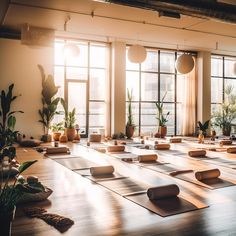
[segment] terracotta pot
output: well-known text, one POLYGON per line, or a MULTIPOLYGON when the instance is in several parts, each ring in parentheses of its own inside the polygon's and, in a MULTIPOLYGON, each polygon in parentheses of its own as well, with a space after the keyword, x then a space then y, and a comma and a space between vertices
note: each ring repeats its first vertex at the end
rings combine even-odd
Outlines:
POLYGON ((61 135, 61 133, 59 132, 55 132, 54 131, 53 136, 54 141, 59 141, 59 139, 61 135))
POLYGON ((65 133, 61 135, 59 139, 60 142, 68 142, 68 139, 66 134, 65 133))
POLYGON ((159 126, 158 132, 159 132, 161 138, 164 138, 166 136, 167 132, 167 127, 165 126, 159 126))
POLYGON ((76 131, 75 133, 75 128, 66 128, 66 133, 68 140, 69 141, 73 141, 75 137, 76 131))
POLYGON ((11 227, 13 219, 14 219, 16 207, 13 207, 15 208, 11 211, 5 213, 1 212, 0 215, 0 235, 3 236, 10 236, 11 234, 11 227))
POLYGON ((129 137, 129 139, 133 137, 134 133, 135 127, 133 126, 126 125, 126 135, 128 139, 129 137))

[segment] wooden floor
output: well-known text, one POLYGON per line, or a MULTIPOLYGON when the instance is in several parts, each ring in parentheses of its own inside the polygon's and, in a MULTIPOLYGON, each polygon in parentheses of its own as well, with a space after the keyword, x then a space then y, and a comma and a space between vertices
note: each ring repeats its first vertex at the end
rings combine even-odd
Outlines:
MULTIPOLYGON (((106 236, 107 235, 176 235, 236 235, 236 186, 212 190, 198 186, 194 184, 174 178, 165 174, 160 173, 132 164, 126 163, 109 156, 84 147, 78 144, 69 144, 73 154, 81 156, 100 164, 112 164, 119 173, 143 181, 154 186, 157 185, 157 178, 162 180, 163 184, 172 183, 176 183, 180 188, 182 197, 191 199, 195 202, 203 203, 209 205, 208 208, 167 217, 161 217, 109 190, 91 181, 68 169, 56 162, 29 148, 19 148, 17 151, 17 159, 21 162, 28 160, 39 160, 36 164, 26 171, 24 175, 35 175, 39 177, 40 181, 54 191, 47 201, 30 205, 44 207, 51 213, 59 214, 70 218, 74 220, 75 224, 67 231, 63 235, 77 236, 98 235, 106 236)), ((17 236, 33 236, 37 235, 44 236, 48 236, 61 235, 61 233, 41 220, 37 219, 30 219, 24 216, 21 210, 22 207, 18 207, 12 230, 12 235, 17 236)), ((221 171, 223 176, 236 180, 236 170, 200 161, 191 160, 169 154, 167 155, 162 155, 160 150, 159 159, 188 168, 201 169, 218 167, 221 171)), ((189 142, 180 144, 172 144, 172 149, 186 151, 190 148, 197 145, 189 142)), ((221 153, 207 152, 211 156, 226 156, 231 159, 236 159, 236 155, 229 155, 221 153)), ((151 151, 141 151, 144 152, 153 152, 151 151)))

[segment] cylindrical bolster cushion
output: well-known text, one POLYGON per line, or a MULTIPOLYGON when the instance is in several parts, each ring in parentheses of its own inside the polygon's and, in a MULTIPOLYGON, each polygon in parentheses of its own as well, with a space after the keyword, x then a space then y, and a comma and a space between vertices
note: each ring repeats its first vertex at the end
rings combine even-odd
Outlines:
POLYGON ((92 176, 102 175, 106 175, 111 174, 114 172, 114 167, 112 166, 101 166, 99 167, 92 167, 90 168, 90 172, 92 176))
POLYGON ((145 162, 156 161, 158 157, 156 154, 145 154, 143 155, 139 155, 138 157, 138 161, 141 162, 145 162))
POLYGON ((95 134, 90 134, 89 137, 89 141, 92 142, 101 142, 101 138, 102 138, 101 134, 93 133, 95 134))
POLYGON ((156 200, 165 198, 176 197, 179 193, 180 192, 179 187, 175 184, 169 184, 171 185, 166 185, 158 187, 149 188, 147 192, 147 194, 150 200, 156 200))
POLYGON ((66 147, 48 147, 46 150, 46 154, 57 154, 62 153, 66 153, 70 150, 66 147))
POLYGON ((217 178, 220 176, 220 170, 218 169, 210 169, 212 170, 200 171, 196 172, 195 174, 195 178, 198 180, 210 179, 217 178))
POLYGON ((192 150, 188 152, 188 155, 191 157, 195 157, 206 156, 206 151, 204 150, 192 150))
POLYGON ((161 144, 156 144, 154 147, 154 149, 159 150, 166 150, 170 149, 170 144, 166 143, 159 143, 161 144))
POLYGON ((125 146, 119 145, 111 145, 113 146, 108 146, 107 149, 108 152, 123 152, 125 150, 125 146))
POLYGON ((229 147, 231 148, 227 148, 227 152, 230 153, 236 153, 236 147, 229 147))
POLYGON ((168 143, 159 143, 155 145, 154 148, 154 149, 159 150, 166 150, 170 149, 170 144, 168 143))
POLYGON ((232 144, 232 140, 221 140, 220 143, 220 145, 231 145, 232 144))
POLYGON ((170 143, 181 143, 182 142, 182 138, 170 138, 169 142, 170 140, 170 143))

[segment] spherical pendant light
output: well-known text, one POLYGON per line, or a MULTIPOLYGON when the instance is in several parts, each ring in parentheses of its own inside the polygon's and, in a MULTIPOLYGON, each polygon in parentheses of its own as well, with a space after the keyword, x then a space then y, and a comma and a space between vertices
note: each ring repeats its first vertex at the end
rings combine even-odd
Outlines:
POLYGON ((143 46, 139 45, 134 45, 130 46, 130 47, 128 51, 128 58, 131 62, 136 63, 143 63, 141 62, 145 61, 147 54, 146 50, 143 46))
POLYGON ((191 55, 189 54, 183 54, 177 58, 175 65, 177 71, 182 74, 186 74, 192 71, 194 67, 194 61, 191 55))

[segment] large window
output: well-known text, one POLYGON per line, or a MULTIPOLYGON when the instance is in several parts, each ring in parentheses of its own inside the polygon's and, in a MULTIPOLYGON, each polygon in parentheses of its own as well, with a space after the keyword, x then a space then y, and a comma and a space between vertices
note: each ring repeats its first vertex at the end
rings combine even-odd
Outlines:
MULTIPOLYGON (((100 43, 77 41, 67 41, 67 43, 72 43, 78 46, 80 51, 79 56, 64 56, 64 50, 65 40, 56 40, 55 43, 54 76, 56 85, 60 86, 58 96, 63 97, 68 104, 69 111, 76 107, 76 121, 79 125, 83 136, 87 137, 89 133, 96 131, 99 129, 104 129, 105 125, 105 114, 106 88, 108 76, 108 64, 109 60, 108 45, 104 43, 100 43)), ((63 115, 59 115, 55 119, 55 123, 63 119, 63 115)), ((59 107, 61 111, 63 107, 59 107)))
POLYGON ((167 123, 168 131, 168 135, 173 135, 180 134, 180 124, 178 116, 181 112, 181 109, 179 97, 182 91, 178 91, 179 83, 183 78, 183 76, 178 75, 175 69, 175 63, 177 56, 177 52, 169 51, 164 51, 156 49, 147 48, 147 59, 141 64, 135 64, 130 62, 126 56, 126 88, 133 91, 133 100, 132 104, 135 123, 137 127, 136 134, 147 134, 157 132, 157 118, 156 120, 157 112, 155 102, 160 101, 166 93, 164 101, 164 113, 171 112, 167 123))
POLYGON ((220 104, 224 101, 224 91, 227 86, 228 85, 232 85, 234 88, 235 94, 236 92, 236 77, 235 68, 236 58, 234 57, 228 57, 224 56, 212 55, 211 60, 211 111, 212 113, 220 108, 220 104))

